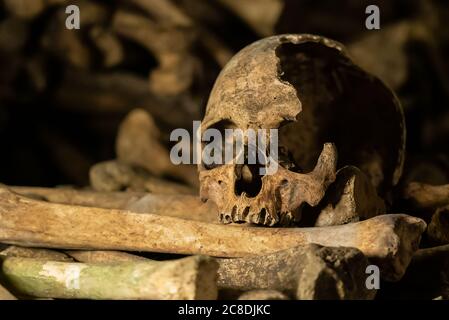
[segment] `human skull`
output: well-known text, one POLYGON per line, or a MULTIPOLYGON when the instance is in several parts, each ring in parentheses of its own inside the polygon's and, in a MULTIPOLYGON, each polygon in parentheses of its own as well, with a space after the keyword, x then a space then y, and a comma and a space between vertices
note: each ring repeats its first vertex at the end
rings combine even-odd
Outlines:
POLYGON ((223 131, 227 128, 252 129, 278 129, 279 143, 279 169, 272 175, 260 176, 257 172, 257 165, 232 163, 210 166, 199 164, 200 195, 203 200, 209 199, 216 203, 220 212, 220 219, 222 223, 247 222, 268 225, 287 225, 300 219, 303 205, 316 206, 324 196, 327 188, 334 180, 337 163, 336 149, 338 149, 338 167, 353 165, 361 169, 381 195, 385 195, 391 187, 397 183, 402 171, 404 157, 405 129, 403 114, 396 96, 378 79, 360 69, 351 61, 342 45, 332 40, 317 36, 288 34, 270 37, 258 41, 244 48, 231 59, 219 75, 212 90, 201 126, 202 131, 213 128, 223 131))

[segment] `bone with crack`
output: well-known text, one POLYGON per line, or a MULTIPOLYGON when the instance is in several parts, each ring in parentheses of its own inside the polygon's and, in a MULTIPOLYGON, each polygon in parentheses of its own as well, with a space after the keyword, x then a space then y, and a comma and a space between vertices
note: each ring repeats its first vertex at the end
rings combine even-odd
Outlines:
POLYGON ((116 146, 116 153, 119 160, 124 163, 144 168, 152 174, 157 176, 168 175, 178 178, 191 185, 195 186, 199 183, 195 166, 181 165, 174 165, 170 159, 169 151, 159 142, 160 134, 155 122, 149 113, 142 109, 133 109, 122 122, 117 135, 116 146))
POLYGON ((376 291, 367 289, 365 285, 366 275, 365 271, 368 264, 368 261, 362 252, 354 248, 323 247, 315 244, 292 248, 261 256, 229 259, 219 259, 218 282, 219 287, 227 289, 248 290, 262 289, 280 291, 298 299, 370 299, 374 298, 376 291))
POLYGON ((194 256, 181 259, 161 262, 148 260, 140 262, 125 262, 90 264, 49 261, 29 258, 7 258, 4 262, 2 268, 3 273, 10 286, 22 294, 36 297, 49 298, 106 299, 162 299, 166 300, 195 299, 216 299, 217 295, 216 278, 217 264, 213 259, 202 256, 194 256))
POLYGON ((10 246, 0 252, 0 258, 4 259, 8 257, 18 257, 27 258, 42 259, 54 261, 69 262, 75 261, 69 256, 61 252, 53 250, 38 248, 34 248, 14 246, 10 246))
POLYGON ((319 205, 315 208, 310 208, 316 212, 316 214, 308 213, 302 213, 307 218, 310 216, 317 216, 314 225, 318 227, 344 224, 364 220, 386 212, 384 201, 378 196, 376 191, 364 173, 357 168, 352 166, 348 166, 338 170, 336 180, 328 189, 325 196, 319 205))
POLYGON ((437 209, 433 215, 426 231, 428 238, 433 242, 441 245, 445 244, 449 244, 449 206, 448 206, 437 209))
POLYGON ((13 295, 5 288, 0 284, 0 301, 5 300, 17 300, 17 298, 13 295))
POLYGON ((417 249, 421 235, 427 225, 420 219, 402 214, 382 215, 360 222, 338 226, 314 228, 260 228, 225 226, 150 214, 140 214, 127 211, 55 204, 33 200, 15 194, 4 188, 0 188, 0 243, 49 248, 139 251, 187 254, 202 254, 221 257, 236 257, 264 254, 311 243, 315 243, 327 246, 341 246, 358 248, 374 263, 380 267, 384 278, 390 280, 398 280, 403 275, 413 253, 417 249))
POLYGON ((105 192, 86 190, 79 190, 64 188, 15 187, 10 187, 13 191, 30 198, 56 203, 94 207, 114 209, 124 209, 139 213, 149 213, 211 223, 218 223, 218 211, 215 204, 208 200, 205 204, 196 196, 177 194, 148 194, 141 192, 105 192))
POLYGON ((443 185, 432 185, 416 182, 410 182, 405 188, 403 194, 403 198, 408 201, 414 208, 426 210, 427 209, 436 209, 444 206, 449 205, 449 184, 443 185))
POLYGON ((233 186, 239 184, 239 176, 244 176, 233 171, 239 168, 231 165, 225 165, 210 171, 200 171, 200 181, 201 185, 200 194, 202 198, 209 199, 216 203, 220 211, 220 219, 223 223, 240 222, 247 222, 272 226, 276 224, 287 225, 293 221, 299 219, 299 208, 302 204, 307 203, 312 206, 316 206, 323 197, 327 188, 335 179, 336 164, 337 160, 336 150, 333 144, 328 143, 324 146, 314 170, 307 174, 294 173, 279 166, 276 175, 266 175, 261 178, 261 190, 254 196, 247 196, 245 192, 237 194, 233 186))
POLYGON ((253 290, 244 293, 240 296, 239 296, 238 300, 289 300, 289 298, 284 294, 278 291, 274 290, 253 290))
POLYGON ((195 194, 194 190, 186 186, 173 182, 168 181, 152 176, 144 169, 139 167, 135 167, 118 161, 105 161, 97 164, 91 167, 89 174, 90 176, 90 182, 95 191, 119 191, 124 189, 132 191, 156 193, 159 194, 195 194))

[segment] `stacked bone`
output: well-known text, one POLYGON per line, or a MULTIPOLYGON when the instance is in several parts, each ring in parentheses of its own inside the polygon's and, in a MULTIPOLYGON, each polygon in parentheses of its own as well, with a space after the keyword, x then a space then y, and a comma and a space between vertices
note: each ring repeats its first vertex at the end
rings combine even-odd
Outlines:
MULTIPOLYGON (((125 210, 51 203, 31 199, 3 188, 1 194, 0 242, 19 246, 10 246, 2 252, 3 264, 2 271, 9 289, 20 296, 56 298, 126 299, 212 299, 217 297, 217 289, 252 290, 258 289, 275 290, 299 299, 365 299, 374 297, 375 291, 367 289, 365 282, 368 260, 379 265, 385 280, 398 280, 403 276, 416 248, 425 224, 419 219, 403 215, 384 215, 361 222, 334 227, 304 228, 263 228, 228 226, 164 215, 164 210, 156 209, 156 213, 137 213, 125 210), (195 256, 167 261, 156 261, 121 252, 126 251, 188 254, 195 256), (60 249, 65 252, 39 249, 33 247, 60 249), (204 256, 229 257, 232 259, 213 259, 204 256)), ((178 206, 179 214, 194 213, 200 205, 195 206, 193 199, 187 198, 183 208, 178 206)), ((52 190, 34 190, 34 194, 54 196, 52 190)), ((76 196, 80 199, 96 196, 85 192, 76 196)), ((157 201, 166 201, 168 196, 161 196, 157 201)))
MULTIPOLYGON (((263 85, 256 100, 277 99, 294 107, 278 117, 288 121, 294 120, 302 105, 305 119, 298 118, 304 128, 313 128, 305 136, 299 127, 297 139, 303 143, 300 149, 290 150, 296 159, 284 158, 281 173, 293 183, 294 198, 282 202, 286 210, 276 210, 277 203, 265 210, 273 218, 266 220, 253 211, 251 216, 242 214, 250 204, 249 199, 236 197, 231 187, 219 195, 229 195, 220 203, 210 191, 216 174, 201 171, 202 197, 210 200, 204 204, 196 194, 197 178, 191 167, 175 166, 170 162, 168 150, 161 143, 160 125, 167 127, 188 126, 200 113, 193 88, 209 86, 201 70, 210 67, 191 48, 201 46, 219 67, 223 67, 234 53, 204 26, 210 23, 188 8, 194 7, 205 15, 220 16, 216 2, 193 1, 135 0, 114 10, 103 2, 75 1, 81 8, 83 29, 79 34, 56 27, 64 21, 64 0, 2 1, 11 16, 0 24, 2 53, 11 58, 4 76, 8 84, 23 71, 36 92, 45 92, 51 79, 47 79, 48 52, 69 65, 53 97, 57 107, 84 112, 127 111, 141 104, 151 115, 140 109, 133 110, 122 123, 116 143, 116 160, 98 163, 90 169, 90 187, 85 189, 60 188, 2 187, 0 191, 0 230, 1 256, 0 299, 58 298, 89 299, 372 299, 376 296, 402 295, 424 285, 429 286, 429 298, 447 297, 448 238, 448 187, 409 183, 399 200, 408 200, 411 215, 391 214, 392 186, 398 182, 403 162, 403 118, 396 113, 386 121, 376 117, 384 101, 362 102, 367 109, 368 121, 385 129, 384 141, 374 139, 379 132, 358 137, 377 147, 389 146, 378 153, 351 144, 352 129, 370 134, 366 121, 347 127, 340 127, 347 119, 343 116, 337 128, 348 131, 336 145, 345 163, 337 172, 336 146, 327 143, 320 158, 317 128, 323 129, 328 119, 315 119, 309 106, 328 104, 335 96, 315 86, 328 81, 314 81, 304 84, 300 74, 289 72, 296 59, 306 60, 323 49, 314 45, 296 51, 295 46, 279 46, 272 56, 286 72, 282 76, 272 73, 273 60, 259 61, 264 75, 276 85, 290 83, 270 91, 263 85), (159 62, 146 79, 131 74, 111 72, 129 58, 128 42, 136 43, 159 62), (52 17, 40 40, 42 49, 32 55, 22 55, 30 29, 45 10, 52 17), (381 291, 367 284, 369 265, 380 267, 381 291), (417 249, 426 224, 418 216, 430 223, 424 237, 435 248, 417 249), (97 73, 90 68, 99 52, 105 72, 97 73), (293 169, 295 160, 303 161, 301 175, 293 169), (10 30, 23 31, 22 37, 8 38, 10 30), (310 160, 316 169, 313 175, 302 174, 310 168, 310 160), (225 222, 240 222, 235 225, 220 225, 219 216, 225 222), (275 226, 253 226, 266 221, 275 226), (26 57, 24 71, 17 68, 26 57), (182 183, 165 180, 167 175, 182 183), (312 92, 321 92, 319 96, 307 96, 312 92), (287 229, 282 222, 292 223, 287 229), (88 37, 89 45, 81 40, 88 37)), ((431 41, 411 22, 385 29, 351 46, 351 50, 364 66, 396 88, 405 81, 404 34, 431 41), (400 52, 393 72, 379 56, 378 42, 400 52)), ((263 1, 267 6, 260 15, 247 15, 251 1, 219 0, 220 6, 237 13, 261 36, 270 35, 280 12, 280 1, 263 1)), ((341 73, 331 73, 337 89, 344 92, 348 74, 341 73)), ((216 111, 209 111, 204 124, 214 126, 219 120, 230 120, 216 111)), ((305 42, 341 50, 340 44, 316 37, 305 42)), ((295 146, 291 132, 287 127, 282 136, 285 148, 295 146)), ((395 96, 373 87, 380 98, 386 93, 393 111, 397 111, 395 96)), ((342 112, 345 117, 358 107, 360 101, 347 99, 343 102, 355 109, 342 112)), ((70 166, 61 166, 77 182, 83 182, 78 171, 72 172, 70 166)), ((317 63, 313 70, 313 80, 321 80, 324 74, 317 63)), ((51 147, 59 144, 50 133, 43 137, 51 147)), ((12 89, 1 91, 2 98, 13 96, 12 89)), ((72 148, 64 148, 70 157, 80 155, 72 148)), ((218 110, 232 112, 219 101, 218 110)), ((244 119, 236 124, 245 127, 250 121, 244 119)), ((271 120, 269 111, 258 118, 271 120)), ((241 62, 242 70, 252 65, 241 62)), ((237 77, 231 77, 231 83, 239 82, 237 77)))
MULTIPOLYGON (((203 203, 186 188, 184 194, 178 185, 168 184, 162 186, 130 165, 134 155, 119 149, 127 147, 126 140, 136 141, 136 136, 150 137, 151 117, 141 110, 135 110, 124 121, 118 136, 117 153, 122 155, 120 160, 94 166, 91 171, 92 188, 83 190, 64 188, 2 187, 0 195, 0 242, 9 245, 1 253, 4 297, 37 298, 114 299, 213 299, 218 298, 265 299, 374 299, 376 290, 367 286, 367 265, 379 265, 381 277, 388 282, 401 279, 414 255, 426 224, 420 219, 400 214, 356 216, 360 198, 366 205, 366 197, 377 203, 379 199, 371 188, 366 188, 358 170, 347 168, 350 178, 332 186, 346 191, 335 208, 322 211, 328 222, 316 227, 306 228, 285 228, 257 227, 250 225, 221 225, 218 220, 218 208, 210 201, 203 203), (116 185, 141 186, 136 191, 118 192, 116 185), (181 254, 192 256, 181 258, 163 254, 181 254), (159 188, 149 188, 153 184, 159 188)), ((142 139, 133 145, 149 164, 153 156, 146 151, 149 144, 157 143, 142 139)), ((382 212, 375 205, 369 212, 382 212)))

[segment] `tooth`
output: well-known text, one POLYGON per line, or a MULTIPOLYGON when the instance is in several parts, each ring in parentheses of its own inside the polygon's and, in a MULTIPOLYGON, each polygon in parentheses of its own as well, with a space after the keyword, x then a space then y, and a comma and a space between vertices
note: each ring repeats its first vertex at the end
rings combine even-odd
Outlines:
POLYGON ((240 207, 237 207, 237 209, 234 215, 235 220, 239 221, 241 218, 241 211, 240 207))
POLYGON ((232 217, 234 220, 235 221, 239 221, 240 217, 240 208, 241 207, 237 206, 236 205, 235 210, 232 211, 232 217))
POLYGON ((260 223, 260 215, 257 213, 253 215, 255 223, 258 224, 260 223))
POLYGON ((271 226, 272 224, 271 225, 272 220, 270 216, 268 214, 265 219, 265 224, 271 226))
POLYGON ((253 223, 252 219, 253 215, 251 212, 247 215, 247 216, 245 220, 246 221, 249 223, 253 223))

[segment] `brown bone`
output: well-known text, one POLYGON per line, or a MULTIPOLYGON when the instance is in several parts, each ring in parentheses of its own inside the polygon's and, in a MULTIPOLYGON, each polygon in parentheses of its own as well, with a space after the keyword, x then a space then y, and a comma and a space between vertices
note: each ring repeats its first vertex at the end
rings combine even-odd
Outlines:
POLYGON ((42 202, 25 198, 2 188, 0 192, 0 242, 28 246, 73 249, 96 249, 161 252, 187 254, 202 254, 223 257, 234 257, 264 254, 311 243, 315 243, 327 246, 344 246, 357 248, 381 268, 383 277, 390 280, 396 280, 402 277, 413 253, 417 248, 426 224, 421 219, 401 214, 383 215, 358 223, 322 228, 261 228, 225 226, 186 220, 149 214, 139 214, 128 211, 72 206, 42 202))
POLYGON ((85 190, 80 190, 61 188, 18 187, 11 187, 11 190, 25 196, 40 200, 57 203, 93 207, 112 209, 124 209, 140 213, 151 213, 184 219, 200 221, 212 223, 218 223, 218 212, 214 203, 210 201, 204 203, 196 196, 176 194, 149 194, 142 192, 104 192, 85 190))
POLYGON ((216 277, 217 263, 209 257, 193 256, 180 259, 167 261, 117 262, 109 264, 105 263, 90 264, 65 262, 28 258, 11 257, 6 259, 1 267, 7 281, 18 291, 29 296, 49 298, 108 299, 162 299, 166 300, 197 299, 216 299, 217 294, 216 277))
POLYGON ((8 290, 1 285, 0 286, 0 300, 17 300, 8 290))
POLYGON ((195 194, 194 190, 186 186, 159 178, 153 176, 144 168, 134 166, 118 161, 114 161, 112 160, 98 163, 91 167, 89 175, 90 175, 90 181, 93 188, 98 191, 117 191, 125 189, 131 191, 146 192, 162 194, 195 194))
POLYGON ((287 296, 282 293, 275 290, 254 290, 243 293, 241 296, 239 296, 238 300, 290 300, 287 296))
POLYGON ((122 122, 119 128, 116 141, 116 153, 119 161, 131 165, 137 166, 145 169, 154 176, 161 176, 166 175, 177 178, 194 186, 198 184, 197 170, 194 166, 182 165, 174 165, 171 160, 169 152, 160 140, 161 134, 154 119, 149 113, 142 109, 133 109, 122 122))
POLYGON ((374 188, 366 175, 356 167, 352 166, 346 166, 338 171, 336 180, 328 189, 324 198, 318 206, 310 208, 310 214, 306 212, 302 214, 305 219, 312 219, 308 216, 315 217, 314 226, 319 227, 344 224, 364 220, 386 212, 384 202, 377 194, 374 188))
POLYGON ((418 209, 435 209, 442 206, 449 205, 449 184, 443 185, 432 185, 416 182, 410 182, 406 187, 404 191, 404 198, 411 202, 414 207, 418 209))
MULTIPOLYGON (((370 299, 375 296, 376 290, 367 290, 365 284, 368 261, 359 250, 352 248, 331 248, 313 244, 302 247, 295 247, 266 255, 250 257, 229 259, 217 259, 219 264, 218 275, 218 285, 221 290, 243 291, 253 290, 266 292, 279 291, 300 299, 370 299)), ((124 252, 114 251, 79 251, 73 250, 66 252, 78 261, 85 263, 107 263, 122 262, 145 261, 146 258, 124 252)))
POLYGON ((433 215, 431 221, 428 226, 427 233, 428 238, 434 243, 443 245, 445 244, 449 244, 449 206, 448 206, 437 209, 433 215))
POLYGON ((449 245, 444 245, 436 247, 427 248, 416 251, 404 276, 398 283, 385 283, 378 295, 382 299, 397 299, 398 297, 402 299, 419 299, 430 300, 442 295, 445 299, 449 299, 449 245))
POLYGON ((360 251, 354 248, 345 248, 325 247, 312 244, 307 246, 295 247, 270 254, 252 257, 229 259, 219 259, 218 283, 219 287, 227 289, 249 290, 260 289, 278 290, 302 300, 319 299, 373 299, 377 291, 367 289, 365 284, 366 276, 367 259, 360 251))
POLYGON ((13 257, 31 258, 38 259, 42 259, 54 261, 69 262, 73 262, 74 260, 66 254, 53 250, 38 248, 33 248, 14 246, 10 246, 0 252, 0 258, 13 257))

